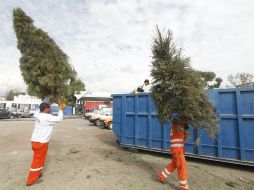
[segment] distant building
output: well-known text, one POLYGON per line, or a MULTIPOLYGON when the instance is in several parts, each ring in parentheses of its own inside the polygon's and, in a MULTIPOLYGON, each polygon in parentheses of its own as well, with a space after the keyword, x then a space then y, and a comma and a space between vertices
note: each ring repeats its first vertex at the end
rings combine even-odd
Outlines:
POLYGON ((8 109, 14 107, 15 106, 13 101, 0 100, 0 109, 4 108, 8 109))
POLYGON ((14 97, 14 102, 17 104, 17 108, 20 109, 24 108, 27 109, 25 108, 31 109, 35 109, 36 107, 37 106, 43 101, 37 97, 28 95, 19 95, 14 97))
POLYGON ((83 112, 83 113, 91 111, 95 109, 99 109, 102 106, 112 107, 112 100, 111 93, 103 92, 96 92, 82 91, 79 93, 75 93, 76 101, 76 106, 77 112, 83 112))
POLYGON ((24 109, 35 110, 39 105, 42 101, 42 100, 34 96, 26 95, 17 95, 19 96, 14 96, 14 100, 12 101, 10 101, 0 100, 0 107, 3 108, 9 109, 10 108, 24 109))

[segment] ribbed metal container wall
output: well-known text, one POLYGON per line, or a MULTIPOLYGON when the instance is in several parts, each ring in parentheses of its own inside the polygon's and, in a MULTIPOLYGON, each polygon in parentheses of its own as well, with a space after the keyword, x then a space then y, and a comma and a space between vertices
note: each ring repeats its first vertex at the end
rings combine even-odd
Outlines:
MULTIPOLYGON (((217 89, 207 91, 209 97, 215 106, 220 128, 215 141, 211 139, 205 130, 190 128, 190 134, 185 146, 187 156, 220 161, 254 166, 254 89, 242 89, 217 89), (194 143, 198 137, 200 139, 200 143, 194 143)), ((171 122, 161 125, 157 117, 156 108, 150 94, 141 94, 137 95, 127 94, 113 94, 113 130, 121 146, 130 147, 166 153, 169 153, 169 141, 171 122)))

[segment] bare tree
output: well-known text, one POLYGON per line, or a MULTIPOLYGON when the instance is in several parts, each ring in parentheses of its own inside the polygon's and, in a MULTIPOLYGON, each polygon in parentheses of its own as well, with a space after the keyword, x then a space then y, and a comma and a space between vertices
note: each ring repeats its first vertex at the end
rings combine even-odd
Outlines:
POLYGON ((246 87, 254 87, 254 75, 250 73, 242 72, 244 73, 238 73, 234 75, 230 74, 228 77, 228 80, 231 84, 232 85, 237 88, 246 87))
POLYGON ((14 100, 14 96, 23 95, 25 95, 25 93, 23 92, 11 89, 6 95, 6 100, 10 101, 14 100))

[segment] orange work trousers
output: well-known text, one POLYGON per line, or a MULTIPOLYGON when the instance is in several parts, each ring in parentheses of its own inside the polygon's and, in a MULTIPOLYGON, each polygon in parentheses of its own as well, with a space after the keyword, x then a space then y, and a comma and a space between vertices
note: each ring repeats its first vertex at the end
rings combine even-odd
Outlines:
POLYGON ((46 159, 48 148, 48 143, 46 143, 32 142, 32 148, 34 152, 33 158, 29 174, 27 180, 26 184, 29 185, 36 183, 41 173, 41 171, 44 165, 46 159))
POLYGON ((176 153, 172 155, 172 162, 167 165, 167 166, 162 172, 158 173, 158 177, 157 175, 159 181, 164 181, 176 168, 178 172, 178 176, 179 182, 180 190, 188 190, 187 177, 187 171, 186 162, 185 158, 184 153, 176 153))

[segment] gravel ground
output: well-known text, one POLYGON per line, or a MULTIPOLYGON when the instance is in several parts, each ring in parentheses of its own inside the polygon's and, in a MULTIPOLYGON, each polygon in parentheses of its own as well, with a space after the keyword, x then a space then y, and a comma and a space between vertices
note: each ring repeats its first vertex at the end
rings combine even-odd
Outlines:
MULTIPOLYGON (((20 190, 18 189, 37 190, 112 190, 155 190, 159 189, 164 190, 177 189, 177 174, 175 173, 170 176, 165 184, 158 183, 155 178, 157 171, 163 169, 170 160, 170 156, 161 155, 148 152, 137 152, 119 147, 115 142, 115 137, 112 131, 91 126, 88 122, 82 119, 68 119, 56 125, 53 133, 53 137, 50 143, 46 166, 43 173, 42 182, 30 187, 25 187, 25 182, 30 166, 32 155, 30 139, 34 122, 30 120, 20 121, 6 121, 0 120, 0 190, 20 190)), ((190 189, 195 190, 229 190, 233 189, 254 190, 254 169, 252 168, 221 164, 195 159, 188 159, 189 183, 190 189)))

